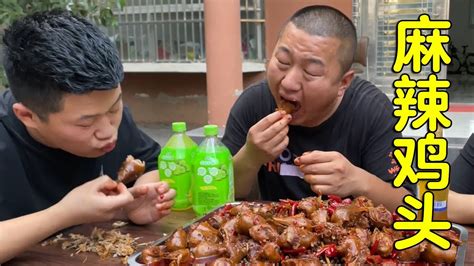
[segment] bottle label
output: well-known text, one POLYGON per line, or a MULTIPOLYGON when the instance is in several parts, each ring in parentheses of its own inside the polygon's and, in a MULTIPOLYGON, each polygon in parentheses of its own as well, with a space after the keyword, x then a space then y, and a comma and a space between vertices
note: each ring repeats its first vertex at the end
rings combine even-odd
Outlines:
POLYGON ((178 176, 184 174, 192 173, 191 172, 191 166, 183 160, 175 161, 170 161, 162 160, 159 165, 159 169, 163 171, 163 176, 159 175, 163 178, 166 179, 178 176))
POLYGON ((175 203, 172 209, 185 209, 191 207, 191 197, 190 193, 192 174, 192 166, 189 162, 188 164, 189 158, 188 152, 180 152, 172 150, 168 150, 163 152, 159 158, 159 167, 160 179, 168 183, 170 187, 176 190, 175 203))
POLYGON ((447 209, 447 201, 434 201, 434 210, 432 211, 436 212, 440 212, 448 210, 447 209))
POLYGON ((194 173, 194 187, 192 195, 193 199, 193 207, 198 214, 201 215, 210 211, 217 207, 229 202, 230 194, 230 186, 233 186, 233 180, 232 161, 226 158, 213 158, 210 161, 206 156, 204 160, 200 160, 195 166, 194 173))

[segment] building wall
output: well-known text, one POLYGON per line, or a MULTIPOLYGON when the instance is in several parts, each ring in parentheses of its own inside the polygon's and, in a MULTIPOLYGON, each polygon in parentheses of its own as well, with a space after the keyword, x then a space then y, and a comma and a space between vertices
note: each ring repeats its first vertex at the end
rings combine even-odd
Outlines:
POLYGON ((284 24, 291 16, 294 13, 298 10, 306 6, 318 4, 331 6, 338 9, 351 19, 352 17, 352 0, 267 0, 265 3, 265 35, 266 45, 265 43, 267 58, 270 58, 278 37, 280 30, 284 24))
MULTIPOLYGON (((126 73, 124 81, 122 84, 125 103, 130 107, 135 120, 139 123, 168 123, 179 120, 188 122, 190 128, 194 127, 201 126, 207 123, 207 104, 206 77, 205 73, 126 73)), ((266 20, 265 25, 265 34, 267 58, 269 58, 275 44, 280 29, 287 19, 297 10, 305 6, 315 4, 320 4, 329 5, 337 8, 350 17, 352 16, 352 0, 267 0, 265 3, 266 20)), ((253 83, 264 78, 264 72, 256 73, 243 73, 243 82, 244 88, 253 83)))
POLYGON ((454 45, 458 48, 460 53, 462 52, 462 45, 469 45, 468 51, 474 51, 474 25, 472 28, 469 24, 470 16, 470 0, 451 0, 450 3, 450 8, 449 17, 452 24, 449 34, 454 45))
MULTIPOLYGON (((189 128, 201 126, 207 123, 207 103, 206 80, 205 73, 126 73, 122 85, 124 102, 129 106, 136 122, 141 123, 170 123, 178 120, 185 121, 189 124, 189 128)), ((264 78, 264 72, 256 73, 244 73, 244 87, 259 80, 264 78)))

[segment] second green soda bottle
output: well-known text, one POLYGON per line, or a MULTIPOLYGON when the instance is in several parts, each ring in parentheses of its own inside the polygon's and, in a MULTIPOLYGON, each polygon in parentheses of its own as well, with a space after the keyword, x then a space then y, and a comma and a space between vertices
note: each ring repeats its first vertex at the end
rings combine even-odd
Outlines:
POLYGON ((229 150, 218 140, 218 127, 215 125, 205 125, 204 130, 205 138, 198 147, 193 160, 193 167, 194 177, 192 187, 192 203, 193 209, 198 216, 202 216, 217 207, 229 202, 234 201, 234 181, 232 160, 232 156, 229 150))
POLYGON ((186 135, 186 122, 174 122, 172 125, 173 134, 166 144, 163 148, 158 158, 159 171, 161 180, 166 181, 176 192, 175 203, 172 208, 174 210, 183 210, 191 208, 191 197, 190 193, 192 176, 192 157, 196 151, 197 145, 190 137, 186 135))

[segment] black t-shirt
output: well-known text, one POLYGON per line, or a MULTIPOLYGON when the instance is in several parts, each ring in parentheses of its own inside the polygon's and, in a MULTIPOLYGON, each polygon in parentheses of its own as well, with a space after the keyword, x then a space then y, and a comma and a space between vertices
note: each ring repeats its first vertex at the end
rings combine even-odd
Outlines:
MULTIPOLYGON (((262 165, 258 173, 258 179, 262 200, 276 200, 285 198, 296 199, 316 195, 302 178, 302 174, 293 162, 296 157, 307 151, 319 150, 324 151, 337 151, 344 155, 352 164, 366 170, 387 182, 391 182, 399 171, 398 163, 392 157, 393 139, 401 137, 400 133, 395 132, 393 128, 396 120, 392 114, 393 110, 392 104, 384 94, 370 82, 356 77, 347 90, 338 109, 331 117, 320 125, 312 128, 289 125, 289 144, 287 148, 275 161, 262 165)), ((245 143, 247 134, 250 128, 267 115, 275 111, 276 103, 270 92, 267 81, 262 81, 244 91, 232 108, 227 123, 223 143, 228 146, 232 153, 236 154, 245 143)), ((405 187, 413 193, 415 189, 414 185, 406 182, 405 187)))
POLYGON ((453 191, 464 194, 474 194, 474 134, 471 135, 458 156, 452 164, 451 166, 450 187, 453 191))
POLYGON ((12 110, 12 105, 15 101, 10 91, 6 90, 0 97, 0 220, 5 220, 45 209, 56 203, 70 191, 76 187, 99 176, 102 166, 103 173, 115 179, 119 168, 127 155, 132 155, 146 162, 146 171, 156 170, 157 166, 157 157, 160 151, 160 145, 142 132, 137 128, 129 111, 124 107, 122 122, 119 127, 117 144, 114 150, 98 158, 82 158, 59 149, 52 149, 36 141, 30 136, 22 123, 17 119, 12 110))

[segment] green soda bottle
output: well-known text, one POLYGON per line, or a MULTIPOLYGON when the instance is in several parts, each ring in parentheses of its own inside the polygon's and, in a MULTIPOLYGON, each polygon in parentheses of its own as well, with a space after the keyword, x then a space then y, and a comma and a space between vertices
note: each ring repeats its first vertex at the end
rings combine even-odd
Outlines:
POLYGON ((215 125, 205 125, 204 130, 205 138, 199 146, 194 157, 193 164, 193 169, 194 177, 192 187, 192 203, 193 209, 198 216, 201 216, 220 206, 224 205, 225 203, 234 201, 234 182, 232 156, 228 148, 219 141, 218 136, 218 127, 215 125))
POLYGON ((162 181, 166 181, 176 192, 175 202, 172 208, 174 210, 185 210, 191 208, 191 197, 190 193, 192 178, 192 157, 197 148, 197 144, 188 136, 186 134, 186 122, 175 122, 171 124, 173 133, 174 133, 163 148, 158 158, 158 162, 160 177, 162 181))

